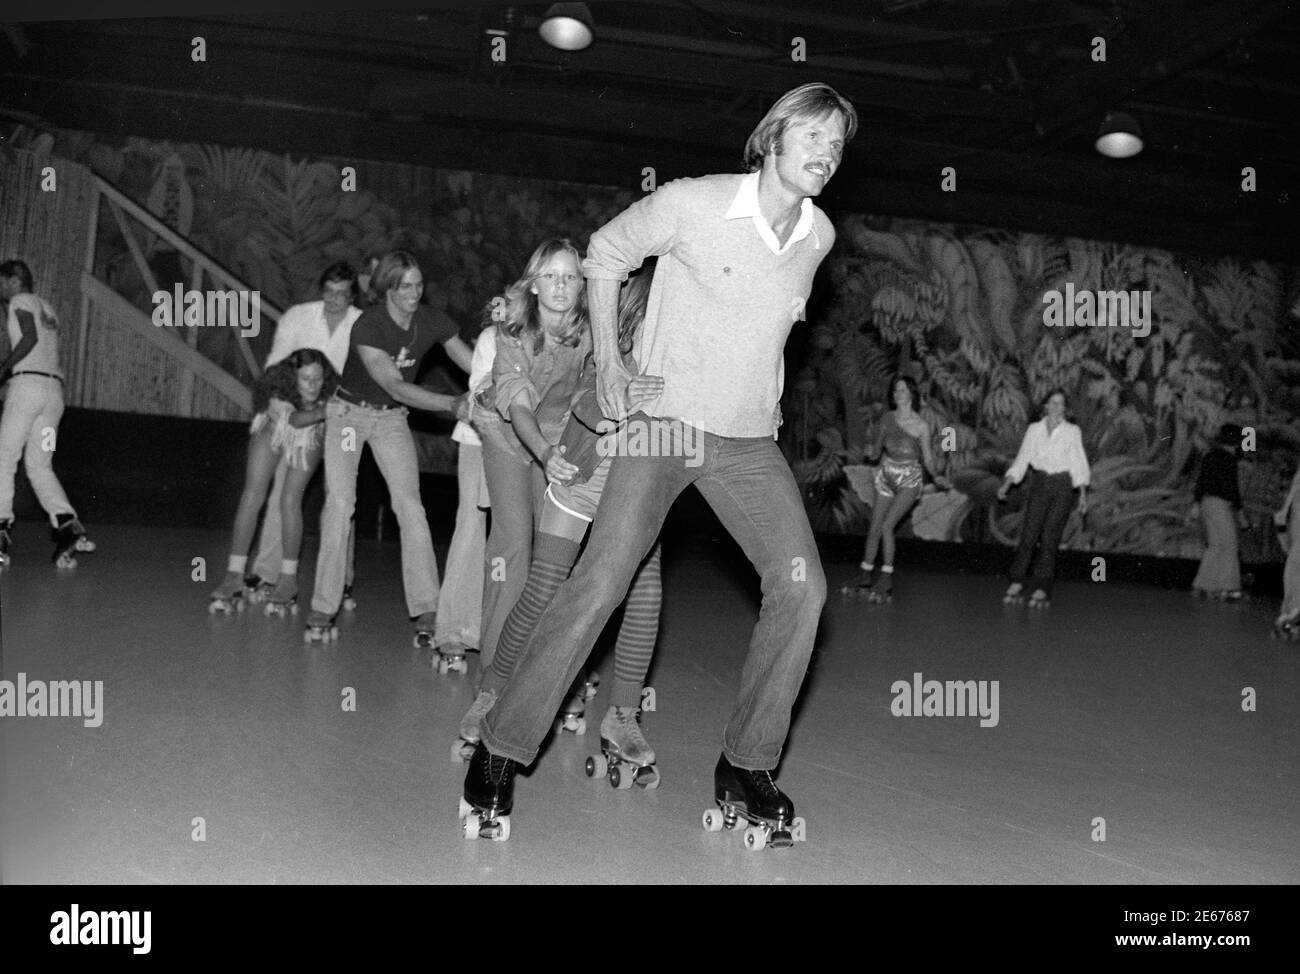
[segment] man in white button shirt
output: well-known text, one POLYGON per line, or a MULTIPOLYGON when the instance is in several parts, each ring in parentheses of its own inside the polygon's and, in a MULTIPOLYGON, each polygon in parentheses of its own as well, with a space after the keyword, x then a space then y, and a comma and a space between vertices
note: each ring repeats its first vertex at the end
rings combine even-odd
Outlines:
POLYGON ((1054 389, 1043 403, 1044 418, 1028 427, 1016 458, 1006 474, 997 496, 1003 500, 1012 486, 1028 478, 1029 495, 1026 503, 1020 538, 1010 571, 1011 582, 1003 601, 1012 605, 1023 600, 1022 592, 1027 580, 1033 586, 1029 607, 1044 607, 1050 603, 1055 572, 1056 553, 1069 514, 1073 488, 1080 491, 1078 506, 1081 516, 1087 513, 1087 488, 1090 482, 1090 467, 1083 447, 1080 427, 1066 420, 1067 398, 1062 389, 1054 389), (1031 558, 1034 570, 1029 574, 1031 558))
MULTIPOLYGON (((342 375, 347 356, 352 325, 362 312, 355 304, 358 289, 357 274, 347 262, 338 262, 325 269, 320 278, 321 299, 294 305, 283 313, 277 325, 265 367, 270 368, 301 348, 315 348, 324 353, 337 373, 342 375)), ((280 501, 287 464, 283 458, 277 467, 263 522, 257 553, 251 574, 259 579, 255 599, 259 599, 274 588, 281 570, 282 551, 280 501)), ((350 534, 347 586, 350 590, 353 540, 350 534)))

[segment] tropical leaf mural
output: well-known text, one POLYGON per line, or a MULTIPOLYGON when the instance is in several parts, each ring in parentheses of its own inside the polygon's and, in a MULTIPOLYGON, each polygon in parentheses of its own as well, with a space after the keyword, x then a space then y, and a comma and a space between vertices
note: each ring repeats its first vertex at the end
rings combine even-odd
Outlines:
POLYGON ((864 531, 868 510, 836 499, 836 493, 858 499, 841 470, 859 460, 885 409, 890 376, 903 371, 919 380, 932 429, 948 432, 949 476, 984 514, 962 519, 970 536, 1011 543, 1021 515, 1013 506, 995 504, 992 496, 1042 398, 1057 386, 1066 390, 1094 467, 1089 517, 1072 516, 1063 541, 1068 548, 1190 557, 1201 552, 1200 528, 1187 522, 1197 459, 1224 421, 1253 427, 1257 450, 1244 454, 1240 475, 1248 512, 1260 529, 1242 537, 1246 560, 1281 557, 1266 521, 1300 455, 1300 341, 1286 316, 1287 296, 1296 290, 1297 272, 1258 261, 1196 259, 1127 245, 986 230, 959 232, 953 228, 848 215, 839 220, 839 248, 828 264, 832 290, 813 323, 798 379, 785 396, 788 444, 818 519, 838 531, 864 531), (1044 322, 1044 295, 1066 290, 1149 292, 1150 333, 1140 338, 1131 326, 1048 328, 1044 322))
MULTIPOLYGON (((1300 456, 1300 327, 1287 313, 1300 288, 1298 269, 1230 258, 1204 259, 1125 244, 846 214, 837 219, 838 244, 818 280, 824 292, 810 304, 807 329, 791 345, 781 438, 804 490, 815 528, 864 532, 869 510, 853 489, 844 468, 859 465, 884 413, 888 382, 900 370, 916 377, 925 398, 924 416, 947 446, 948 475, 972 503, 950 522, 972 539, 1011 539, 1020 516, 1014 505, 995 505, 992 496, 1044 394, 1065 387, 1095 469, 1092 508, 1086 522, 1073 515, 1064 540, 1071 547, 1168 555, 1198 555, 1199 532, 1185 522, 1197 460, 1224 421, 1254 428, 1257 448, 1241 464, 1242 493, 1258 529, 1242 536, 1245 559, 1281 557, 1267 521, 1300 456), (1043 296, 1066 288, 1150 293, 1150 332, 1143 338, 1127 327, 1046 328, 1043 296)), ((583 247, 591 232, 635 199, 630 191, 355 160, 300 159, 258 150, 129 138, 116 141, 76 132, 42 133, 20 125, 0 144, 17 148, 38 144, 92 167, 143 203, 166 159, 180 154, 195 198, 192 237, 203 248, 282 307, 314 296, 320 269, 339 259, 363 268, 370 256, 400 246, 417 254, 430 285, 426 298, 472 333, 484 303, 517 276, 533 246, 548 236, 567 236, 583 247), (355 190, 342 187, 344 166, 356 168, 355 190)), ((122 293, 148 301, 129 256, 101 220, 102 272, 122 293)), ((205 353, 237 367, 230 347, 205 353)))

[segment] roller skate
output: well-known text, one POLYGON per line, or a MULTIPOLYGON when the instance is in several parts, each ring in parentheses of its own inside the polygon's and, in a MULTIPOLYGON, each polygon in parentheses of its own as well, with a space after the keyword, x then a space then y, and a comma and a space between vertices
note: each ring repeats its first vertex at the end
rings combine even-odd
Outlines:
POLYGON ((587 726, 585 718, 585 709, 587 698, 587 685, 575 684, 561 710, 557 722, 557 730, 569 731, 579 736, 585 735, 587 726))
POLYGON ((1008 588, 1002 599, 1004 605, 1016 605, 1023 604, 1025 600, 1023 593, 1023 584, 1019 582, 1013 582, 1008 588))
POLYGON ((262 604, 266 602, 274 591, 278 583, 263 579, 256 574, 251 573, 244 576, 244 584, 247 592, 246 599, 250 604, 262 604))
POLYGON ((13 519, 8 519, 4 520, 0 520, 0 567, 8 566, 10 562, 9 552, 11 544, 11 535, 13 524, 13 519))
POLYGON ((433 649, 436 619, 436 612, 423 612, 415 621, 415 636, 413 642, 414 647, 418 649, 433 649))
POLYGON ((466 713, 462 720, 459 731, 460 737, 452 746, 451 757, 453 763, 462 763, 471 759, 480 739, 480 727, 484 718, 494 705, 497 699, 497 692, 492 689, 484 689, 479 691, 474 702, 466 713))
POLYGON ((841 594, 859 596, 869 595, 874 581, 874 569, 862 562, 859 574, 841 587, 841 594))
POLYGON ((352 583, 347 583, 344 587, 342 595, 341 607, 345 611, 351 612, 356 610, 357 602, 352 593, 352 583))
POLYGON ((338 630, 335 624, 335 619, 324 613, 313 610, 306 618, 304 634, 304 642, 308 644, 315 642, 327 643, 336 641, 338 637, 338 630))
POLYGON ((655 753, 646 740, 639 726, 640 710, 634 707, 616 707, 611 705, 601 724, 601 754, 588 757, 585 766, 586 775, 590 778, 605 776, 613 788, 628 791, 635 784, 647 789, 658 788, 660 780, 658 770, 654 766, 656 758, 655 753))
POLYGON ((1050 606, 1051 602, 1050 598, 1044 590, 1040 589, 1035 589, 1029 599, 1027 604, 1030 609, 1042 609, 1050 606))
POLYGON ((467 647, 457 642, 451 642, 437 647, 437 654, 433 661, 434 667, 439 674, 445 674, 451 671, 455 671, 465 675, 469 669, 466 659, 467 647))
POLYGON ((882 571, 868 594, 868 601, 873 604, 887 604, 892 603, 892 587, 893 573, 882 571))
POLYGON ((722 755, 715 769, 715 799, 718 807, 706 810, 702 816, 705 831, 718 832, 725 828, 733 830, 739 827, 740 820, 750 823, 743 833, 747 850, 756 851, 770 845, 776 848, 790 847, 795 841, 805 841, 805 820, 794 816, 793 802, 776 787, 769 772, 748 770, 735 767, 722 755))
POLYGON ((513 804, 514 778, 519 766, 514 760, 493 755, 479 742, 474 749, 464 783, 464 792, 459 804, 459 814, 465 839, 489 838, 497 841, 507 841, 510 833, 510 814, 513 804))
POLYGON ((244 608, 247 589, 242 574, 238 572, 228 572, 223 582, 210 596, 209 614, 223 613, 242 612, 244 608))
POLYGON ((95 544, 87 539, 85 529, 73 514, 61 514, 56 517, 57 525, 52 531, 52 537, 55 547, 51 561, 59 568, 75 568, 77 563, 75 554, 79 552, 89 553, 95 551, 95 544))
POLYGON ((288 575, 281 575, 275 586, 265 597, 265 605, 264 612, 267 617, 276 616, 283 619, 287 613, 294 616, 298 614, 297 596, 298 592, 296 576, 288 575))
POLYGON ((1273 625, 1272 638, 1294 641, 1300 640, 1300 611, 1288 614, 1280 615, 1273 625))

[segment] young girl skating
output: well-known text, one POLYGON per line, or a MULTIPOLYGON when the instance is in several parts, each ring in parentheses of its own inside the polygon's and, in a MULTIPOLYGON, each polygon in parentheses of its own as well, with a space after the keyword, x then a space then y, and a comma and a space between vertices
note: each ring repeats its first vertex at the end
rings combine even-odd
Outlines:
POLYGON ((244 486, 235 520, 226 577, 211 597, 209 612, 228 612, 241 608, 250 591, 245 584, 245 566, 260 510, 281 457, 286 459, 288 469, 281 498, 283 561, 278 581, 266 600, 268 614, 296 610, 298 557, 302 538, 302 500, 306 487, 321 460, 325 400, 337 384, 338 376, 322 351, 303 347, 266 371, 255 389, 260 408, 251 424, 244 486))

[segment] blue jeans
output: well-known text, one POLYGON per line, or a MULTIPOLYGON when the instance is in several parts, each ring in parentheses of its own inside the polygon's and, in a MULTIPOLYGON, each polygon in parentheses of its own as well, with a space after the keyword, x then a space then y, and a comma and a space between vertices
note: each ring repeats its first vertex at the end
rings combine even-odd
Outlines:
POLYGON ((347 568, 348 535, 356 499, 356 483, 363 444, 368 443, 387 486, 400 533, 402 574, 408 613, 412 617, 437 610, 440 592, 437 567, 427 517, 420 498, 418 464, 414 440, 406 420, 406 408, 382 410, 353 405, 335 398, 327 404, 324 461, 327 493, 321 517, 321 541, 311 608, 332 617, 339 611, 347 568))
MULTIPOLYGON (((509 682, 482 726, 482 737, 491 752, 531 764, 570 686, 612 612, 623 600, 635 573, 656 540, 670 507, 685 487, 694 484, 761 575, 762 607, 742 672, 739 697, 723 736, 722 751, 736 767, 767 771, 777 767, 789 728, 791 711, 805 675, 826 593, 825 578, 799 491, 786 461, 772 438, 732 439, 693 430, 697 452, 693 461, 675 433, 671 457, 615 456, 586 551, 539 621, 509 682)), ((643 413, 631 419, 647 421, 643 413)))

